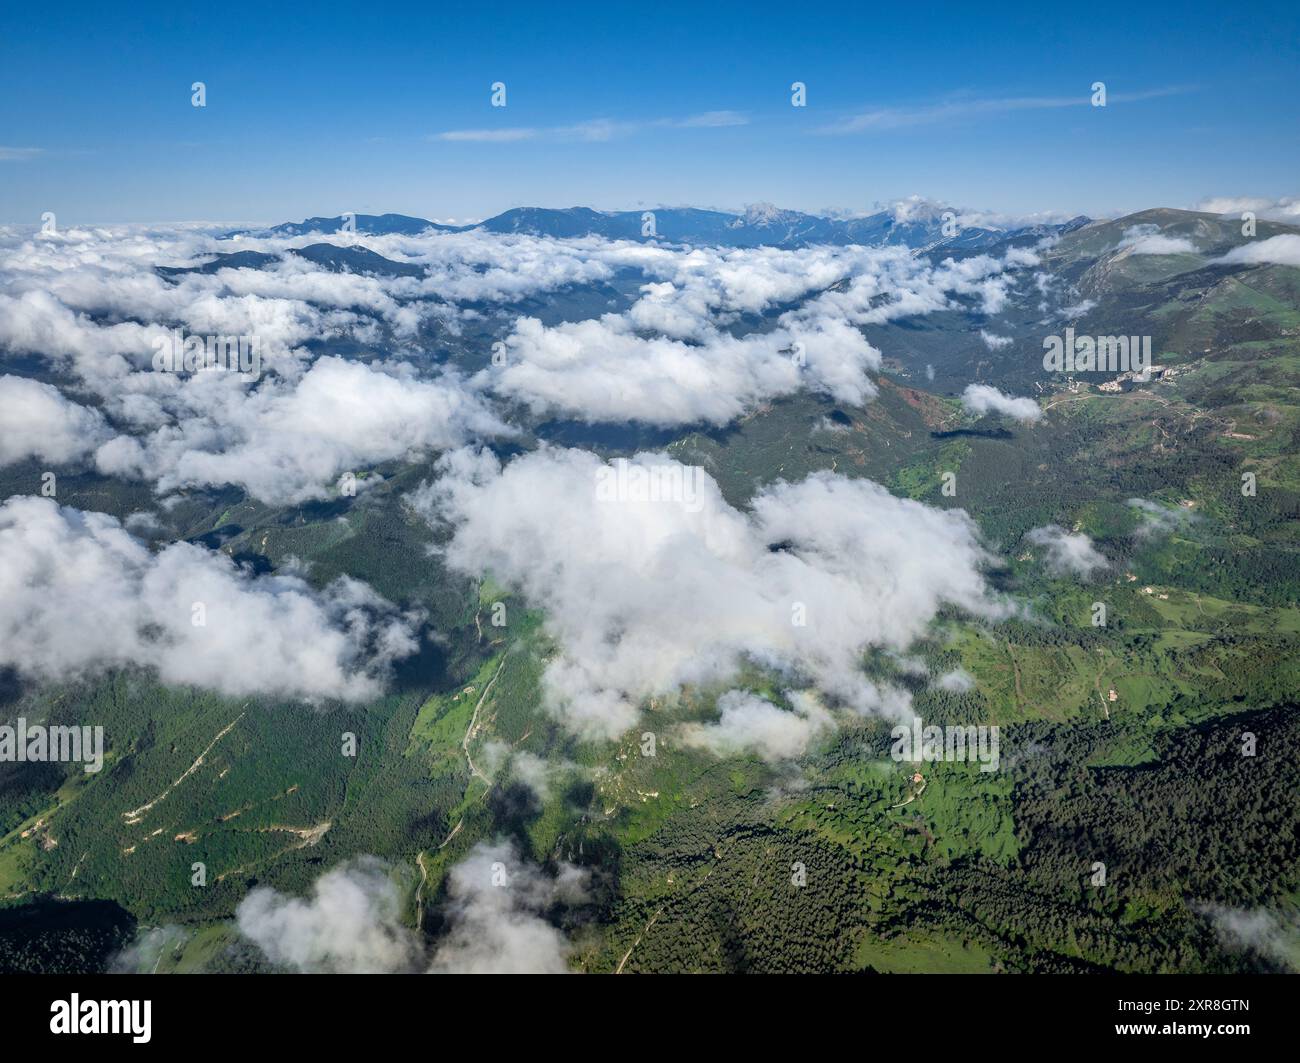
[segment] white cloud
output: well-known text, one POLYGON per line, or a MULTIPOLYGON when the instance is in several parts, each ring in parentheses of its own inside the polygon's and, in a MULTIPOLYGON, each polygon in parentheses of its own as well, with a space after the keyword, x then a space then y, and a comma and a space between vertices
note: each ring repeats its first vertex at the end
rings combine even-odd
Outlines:
POLYGON ((708 128, 727 127, 745 125, 749 123, 748 117, 744 113, 731 110, 715 110, 690 116, 684 119, 676 120, 674 124, 682 128, 708 128))
POLYGON ((1077 303, 1061 307, 1058 312, 1059 316, 1068 319, 1076 319, 1083 316, 1096 307, 1097 303, 1092 300, 1085 299, 1077 303))
POLYGON ((1033 423, 1041 419, 1043 412, 1035 400, 1027 397, 1012 397, 989 385, 972 384, 967 386, 962 396, 962 403, 967 410, 976 415, 995 413, 1004 415, 1024 423, 1033 423))
POLYGON ((371 857, 327 871, 313 885, 309 899, 287 897, 268 887, 256 887, 242 900, 235 914, 239 932, 259 947, 272 963, 306 973, 387 973, 416 970, 421 952, 413 934, 400 922, 401 897, 383 865, 371 857))
POLYGON ((946 602, 985 616, 999 612, 987 595, 981 569, 987 559, 973 522, 961 511, 940 510, 897 497, 870 481, 818 473, 797 484, 777 483, 758 492, 748 512, 731 508, 704 470, 689 469, 662 455, 641 454, 630 464, 647 477, 670 471, 694 488, 682 502, 598 498, 599 458, 584 451, 545 449, 519 457, 502 469, 492 456, 457 452, 440 461, 442 475, 413 500, 422 511, 448 520, 456 529, 446 556, 452 567, 473 574, 489 572, 547 613, 547 626, 562 650, 543 673, 548 706, 581 732, 609 737, 633 725, 642 699, 686 685, 732 681, 746 658, 809 679, 827 693, 861 711, 903 711, 904 694, 875 687, 857 667, 865 646, 905 649, 946 602))
POLYGON ((1261 241, 1244 244, 1231 250, 1215 261, 1230 264, 1275 264, 1300 267, 1300 235, 1285 234, 1271 237, 1261 241))
POLYGON ((135 974, 148 974, 155 973, 164 955, 171 953, 180 948, 191 936, 185 929, 174 924, 168 924, 161 926, 138 929, 136 939, 110 958, 107 965, 110 973, 135 974))
MULTIPOLYGON (((726 423, 770 399, 808 388, 852 405, 871 400, 880 359, 858 328, 948 308, 954 297, 976 300, 990 314, 1004 305, 1019 269, 1037 260, 1030 252, 929 264, 899 248, 687 249, 594 238, 566 240, 477 232, 379 236, 345 234, 221 239, 199 227, 116 227, 33 235, 0 230, 0 353, 36 354, 72 376, 119 435, 97 453, 97 467, 107 474, 146 478, 164 491, 189 485, 236 484, 273 505, 323 496, 342 470, 505 433, 477 389, 489 387, 538 411, 599 421, 638 418, 655 424, 726 423), (415 369, 422 323, 431 318, 451 331, 506 311, 509 304, 563 287, 606 282, 631 269, 646 277, 641 296, 625 314, 546 327, 521 317, 508 341, 515 360, 467 382, 415 369), (152 370, 154 347, 176 328, 191 336, 252 336, 261 355, 261 380, 252 388, 226 374, 165 374, 152 370), (287 252, 321 241, 420 267, 424 277, 336 272, 287 252), (314 356, 309 343, 338 336, 395 351, 389 363, 367 365, 314 356), (191 265, 236 249, 272 256, 263 268, 230 268, 163 277, 153 267, 191 265), (754 329, 747 317, 786 307, 770 333, 754 329), (326 433, 314 407, 337 413, 326 433)), ((694 124, 723 123, 735 116, 713 114, 682 120, 694 124)))
POLYGON ((1177 531, 1198 518, 1190 509, 1166 505, 1145 499, 1135 497, 1127 500, 1126 504, 1137 511, 1142 521, 1134 533, 1139 537, 1144 538, 1177 531))
MULTIPOLYGON (((75 394, 93 396, 95 406, 45 404, 44 416, 103 418, 103 429, 87 433, 98 472, 151 482, 159 492, 230 484, 273 506, 326 497, 341 473, 512 433, 487 401, 486 390, 545 415, 669 425, 728 423, 772 399, 809 389, 851 406, 871 401, 882 356, 862 337, 861 327, 950 308, 955 299, 973 300, 988 314, 1003 306, 1021 268, 1037 261, 1031 252, 931 264, 899 248, 687 249, 590 238, 562 240, 481 232, 378 236, 347 234, 221 239, 201 227, 134 227, 59 230, 49 235, 0 230, 0 354, 36 355, 74 380, 75 394), (508 364, 484 370, 472 380, 428 370, 419 335, 430 318, 453 333, 468 322, 495 328, 513 303, 561 288, 606 283, 632 269, 647 280, 627 313, 548 326, 520 317, 507 337, 508 364), (154 346, 176 328, 191 336, 252 336, 261 355, 261 378, 252 386, 229 373, 179 374, 153 371, 154 346), (287 252, 320 241, 368 250, 424 270, 424 277, 336 272, 287 252), (191 265, 232 249, 272 255, 265 268, 227 268, 164 278, 153 267, 191 265), (393 351, 385 363, 316 356, 311 343, 337 337, 393 351), (770 332, 751 318, 783 308, 770 332)), ((725 123, 735 116, 712 114, 681 120, 693 124, 725 123)), ((70 441, 68 433, 50 432, 45 454, 70 441)), ((23 425, 23 438, 41 434, 23 425)))
POLYGON ((410 624, 364 584, 344 577, 318 592, 295 576, 252 576, 224 555, 181 541, 152 553, 110 516, 63 508, 46 498, 15 496, 0 506, 0 665, 26 676, 56 680, 113 667, 140 666, 154 669, 164 683, 196 685, 234 696, 263 694, 315 700, 323 698, 364 699, 378 695, 387 664, 417 649, 410 624), (204 626, 194 626, 196 603, 202 603, 204 626))
POLYGON ((981 328, 980 333, 981 339, 989 350, 998 350, 1007 348, 1014 342, 1012 337, 1006 337, 994 334, 982 329, 981 328))
MULTIPOLYGON (((840 134, 894 130, 937 123, 976 119, 1029 110, 1055 109, 1084 106, 1090 104, 1090 94, 1081 91, 1078 95, 1059 97, 957 97, 934 103, 911 106, 885 106, 873 108, 819 128, 818 133, 840 134)), ((1108 97, 1108 104, 1134 102, 1187 92, 1187 87, 1172 86, 1129 93, 1111 93, 1108 97)))
POLYGON ((963 693, 973 689, 976 685, 974 677, 960 667, 943 674, 937 678, 935 685, 943 690, 956 693, 963 693))
POLYGON ((535 318, 521 318, 506 343, 508 351, 504 368, 484 371, 476 380, 501 395, 522 401, 539 414, 556 413, 592 422, 635 420, 655 425, 726 424, 761 402, 808 387, 827 392, 841 402, 858 405, 876 393, 865 372, 879 367, 880 357, 855 328, 827 320, 742 338, 710 331, 703 344, 638 334, 627 318, 608 314, 602 318, 547 327, 535 318))
MULTIPOLYGON (((429 302, 438 278, 380 277, 331 272, 290 255, 272 269, 223 269, 213 274, 186 274, 169 283, 154 271, 154 264, 206 258, 212 252, 236 249, 193 229, 66 230, 26 240, 0 233, 0 351, 35 354, 73 374, 83 390, 99 396, 103 414, 120 433, 96 455, 101 472, 147 478, 164 490, 191 484, 239 484, 266 502, 283 502, 323 496, 341 471, 507 432, 483 399, 453 374, 420 373, 401 360, 367 365, 326 357, 314 362, 304 343, 347 334, 359 340, 375 339, 378 322, 391 331, 396 346, 417 330, 423 312, 446 313, 445 304, 429 302), (154 371, 155 342, 170 338, 173 328, 192 336, 251 336, 262 361, 262 379, 252 387, 228 373, 177 374, 154 371)), ((606 275, 610 268, 599 262, 589 269, 564 256, 556 267, 536 267, 534 251, 523 248, 515 278, 517 291, 606 275)), ((461 243, 441 257, 442 264, 499 293, 505 282, 480 274, 478 244, 461 243)), ((246 239, 236 247, 281 253, 295 241, 246 239)), ((385 250, 402 258, 402 248, 435 246, 414 239, 385 250)), ((513 255, 513 244, 496 254, 513 255)))
POLYGON ((605 118, 590 119, 566 125, 546 127, 483 128, 443 131, 429 139, 454 142, 509 142, 538 139, 553 141, 579 140, 589 142, 603 142, 653 129, 693 129, 730 127, 747 125, 750 121, 745 114, 732 110, 716 110, 678 118, 662 118, 650 120, 616 120, 605 118))
POLYGON ((1300 920, 1293 914, 1275 912, 1265 908, 1243 909, 1214 904, 1193 904, 1191 908, 1209 919, 1220 939, 1231 950, 1253 952, 1279 963, 1294 971, 1300 971, 1300 920))
POLYGON ((717 705, 721 718, 715 723, 684 725, 684 736, 687 744, 706 749, 720 756, 744 752, 751 753, 770 763, 802 757, 816 737, 834 728, 834 718, 818 702, 814 696, 792 691, 787 696, 793 706, 792 710, 782 709, 765 699, 745 691, 731 690, 719 697, 717 705))
POLYGON ((858 328, 950 308, 950 294, 975 298, 984 313, 997 313, 1004 307, 1018 270, 1038 264, 1034 253, 1015 249, 1002 259, 979 255, 934 267, 899 248, 815 248, 791 253, 768 248, 727 252, 704 249, 679 252, 644 247, 640 268, 662 279, 643 286, 641 299, 626 313, 548 327, 523 317, 508 340, 506 365, 483 372, 474 382, 526 404, 539 414, 558 414, 594 422, 636 419, 658 425, 729 422, 764 401, 803 389, 825 392, 841 402, 860 406, 877 391, 867 374, 878 370, 881 355, 864 340, 858 328), (807 299, 778 317, 775 330, 738 336, 722 329, 743 315, 807 299))
POLYGON ((253 392, 230 374, 202 373, 187 381, 185 396, 191 415, 162 426, 138 440, 121 437, 100 447, 95 460, 102 473, 152 479, 162 491, 191 486, 236 484, 266 503, 291 503, 325 496, 343 471, 358 471, 370 464, 459 445, 471 439, 513 433, 482 401, 453 375, 425 381, 407 365, 373 366, 328 357, 317 360, 296 385, 266 380, 253 392))
POLYGON ((1294 224, 1300 220, 1300 197, 1281 197, 1277 199, 1254 196, 1222 196, 1209 198, 1197 203, 1193 209, 1223 215, 1235 215, 1239 218, 1242 212, 1250 211, 1260 218, 1294 224))
POLYGON ((1128 249, 1132 255, 1156 255, 1195 254, 1197 249, 1190 239, 1183 237, 1174 237, 1161 234, 1157 225, 1135 225, 1125 230, 1118 246, 1122 249, 1128 249))
POLYGON ((538 135, 538 129, 525 127, 494 129, 468 129, 447 131, 437 134, 435 139, 453 142, 479 142, 496 143, 513 142, 532 139, 538 135))
POLYGON ((112 434, 99 412, 69 401, 53 386, 21 377, 3 374, 0 378, 0 467, 31 457, 57 464, 65 463, 82 457, 112 434))
POLYGON ((510 843, 498 842, 494 844, 479 843, 462 862, 450 871, 447 883, 447 916, 452 926, 440 942, 429 969, 430 973, 479 974, 567 973, 570 946, 564 934, 541 916, 556 900, 571 905, 583 902, 586 894, 587 872, 564 863, 554 878, 520 858, 510 843))
POLYGON ((553 875, 521 858, 510 842, 480 842, 448 874, 444 915, 448 930, 431 951, 402 921, 401 896, 385 864, 368 856, 325 872, 313 885, 308 898, 289 897, 269 887, 256 887, 239 903, 235 922, 242 935, 257 946, 272 963, 305 973, 567 973, 570 943, 542 914, 554 905, 573 906, 585 902, 589 872, 562 862, 553 875))
POLYGON ((484 743, 482 750, 481 767, 495 783, 503 770, 510 781, 521 784, 543 801, 549 797, 557 780, 571 773, 583 771, 579 766, 565 759, 543 758, 524 750, 515 750, 502 741, 491 739, 484 743))
POLYGON ((1029 530, 1025 538, 1032 544, 1045 548, 1046 554, 1045 561, 1050 571, 1058 575, 1074 575, 1086 579, 1091 577, 1094 572, 1108 566, 1108 562, 1096 549, 1087 534, 1068 532, 1059 525, 1053 524, 1029 530))

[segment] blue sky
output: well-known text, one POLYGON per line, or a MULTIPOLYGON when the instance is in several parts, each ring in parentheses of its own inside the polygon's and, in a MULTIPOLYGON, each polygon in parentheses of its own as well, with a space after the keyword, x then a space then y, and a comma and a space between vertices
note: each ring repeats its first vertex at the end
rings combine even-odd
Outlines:
POLYGON ((925 7, 921 5, 544 5, 316 4, 290 12, 273 3, 135 4, 130 14, 71 4, 59 9, 4 3, 0 41, 0 223, 34 223, 49 209, 62 223, 188 220, 271 222, 352 210, 468 220, 522 205, 616 208, 685 204, 731 208, 762 200, 797 209, 863 209, 911 194, 1014 214, 1056 210, 1100 214, 1248 194, 1273 198, 1300 193, 1300 8, 1293 4, 1214 4, 925 7), (1107 83, 1108 107, 1087 105, 1094 81, 1107 83), (793 81, 807 83, 807 108, 789 105, 793 81), (206 82, 207 107, 190 106, 193 81, 206 82), (507 107, 491 107, 490 85, 506 83, 507 107))

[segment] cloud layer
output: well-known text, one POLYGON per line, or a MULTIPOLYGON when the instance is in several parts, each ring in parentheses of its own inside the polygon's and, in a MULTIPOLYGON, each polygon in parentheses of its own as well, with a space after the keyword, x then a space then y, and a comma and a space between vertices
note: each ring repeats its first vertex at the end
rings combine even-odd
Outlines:
POLYGON ((413 499, 417 509, 454 527, 446 558, 454 568, 476 575, 488 572, 543 610, 562 651, 543 676, 550 706, 581 732, 610 737, 633 725, 641 700, 691 684, 726 683, 748 659, 814 684, 858 711, 901 711, 906 701, 899 692, 879 689, 861 674, 857 662, 867 646, 903 649, 919 636, 945 603, 988 616, 998 610, 987 594, 981 570, 987 560, 973 521, 961 511, 941 510, 896 497, 873 482, 820 472, 797 484, 777 483, 757 493, 748 512, 731 508, 704 470, 683 466, 664 455, 641 454, 622 468, 627 491, 602 492, 612 469, 588 452, 544 448, 502 466, 489 455, 460 451, 443 460, 440 476, 413 499), (653 478, 675 490, 646 494, 630 487, 653 478))
POLYGON ((17 376, 3 375, 0 379, 0 467, 33 457, 55 464, 61 464, 82 458, 111 434, 103 418, 98 412, 68 400, 53 386, 17 376))
POLYGON ((387 973, 414 970, 421 951, 413 934, 400 921, 400 895, 382 864, 370 858, 329 870, 314 883, 308 899, 285 896, 266 886, 253 889, 241 902, 236 913, 236 924, 241 934, 258 946, 273 964, 305 973, 387 973))
POLYGON ((872 400, 882 355, 863 338, 860 327, 951 308, 960 300, 997 314, 1035 254, 1017 248, 999 260, 983 254, 935 265, 900 248, 819 247, 796 250, 688 248, 590 238, 564 240, 482 232, 371 236, 342 233, 293 237, 245 234, 231 240, 197 226, 69 229, 31 235, 0 229, 0 358, 35 359, 76 389, 76 399, 14 376, 5 384, 27 411, 0 415, 0 462, 34 456, 53 462, 92 455, 101 474, 150 481, 159 492, 230 484, 271 505, 326 497, 340 472, 511 434, 491 395, 538 415, 659 425, 726 424, 775 398, 810 389, 852 406, 872 400), (155 352, 184 337, 243 337, 257 349, 260 375, 157 372, 155 352), (574 286, 607 285, 635 273, 645 281, 623 311, 548 323, 513 309, 524 301, 574 286), (431 359, 421 339, 430 328, 455 336, 467 328, 501 336, 505 358, 468 379, 431 359), (325 353, 334 341, 387 353, 384 362, 325 353), (215 254, 254 256, 219 262, 215 254))
POLYGON ((261 694, 315 700, 324 698, 365 699, 378 695, 387 665, 418 647, 410 622, 364 584, 344 577, 318 592, 295 576, 253 576, 222 554, 185 542, 172 543, 155 554, 110 516, 60 507, 47 498, 18 496, 0 506, 0 661, 27 677, 58 680, 115 667, 139 666, 154 669, 163 682, 200 686, 234 696, 261 694))
POLYGON ((447 930, 432 949, 401 921, 401 896, 386 866, 373 858, 364 858, 326 871, 313 885, 308 898, 289 897, 267 886, 253 889, 236 911, 236 927, 274 964, 305 973, 433 973, 482 974, 567 973, 570 945, 564 933, 543 916, 550 908, 581 905, 586 899, 587 872, 563 862, 553 875, 521 858, 510 842, 480 842, 447 875, 444 915, 447 930))

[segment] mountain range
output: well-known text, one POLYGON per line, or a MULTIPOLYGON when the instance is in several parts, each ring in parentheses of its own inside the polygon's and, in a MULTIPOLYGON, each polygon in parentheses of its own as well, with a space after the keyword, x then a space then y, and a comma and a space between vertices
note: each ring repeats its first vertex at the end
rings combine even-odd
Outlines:
MULTIPOLYGON (((778 210, 655 212, 663 254, 629 254, 598 239, 528 245, 492 234, 641 237, 641 214, 523 208, 484 221, 475 234, 398 214, 354 216, 357 234, 435 234, 403 241, 340 240, 341 216, 276 226, 256 247, 189 231, 142 256, 135 234, 85 232, 7 265, 14 287, 45 270, 50 292, 9 303, 34 323, 1 344, 12 395, 120 436, 104 453, 140 457, 127 468, 45 452, 62 434, 25 428, 13 437, 41 448, 0 464, 10 527, 54 506, 34 494, 52 469, 63 515, 8 543, 10 571, 56 573, 48 526, 108 562, 87 529, 109 536, 153 582, 180 565, 227 576, 220 622, 195 626, 188 583, 149 607, 179 622, 109 630, 103 655, 127 638, 134 655, 101 667, 91 626, 55 638, 124 584, 10 580, 10 646, 27 630, 96 667, 27 677, 19 652, 0 671, 0 720, 104 726, 104 767, 0 762, 0 971, 355 969, 335 948, 330 890, 372 899, 399 968, 464 936, 465 885, 497 862, 543 887, 560 868, 588 883, 580 898, 500 918, 554 944, 557 970, 612 971, 1238 972, 1300 965, 1300 804, 1296 691, 1300 689, 1300 229, 1262 220, 1249 236, 1236 216, 1157 208, 1111 220, 942 234, 942 213, 837 220, 778 210), (945 605, 904 652, 868 644, 851 671, 897 692, 929 726, 997 728, 1001 767, 987 773, 971 760, 897 761, 889 717, 851 712, 792 670, 768 667, 761 642, 734 674, 677 685, 642 700, 636 725, 612 740, 575 734, 547 697, 556 660, 598 669, 624 640, 663 646, 669 663, 708 657, 676 632, 693 610, 711 609, 717 629, 786 635, 786 599, 768 595, 773 582, 835 557, 833 587, 878 577, 880 612, 893 625, 925 601, 916 584, 961 570, 953 547, 906 568, 842 551, 883 527, 909 543, 904 515, 978 536, 991 607, 986 616, 945 605), (149 326, 237 330, 247 319, 289 348, 250 387, 216 376, 173 383, 147 369, 149 326), (864 399, 806 386, 754 390, 786 352, 772 333, 845 319, 881 357, 864 399), (268 639, 278 677, 321 658, 292 652, 342 638, 352 624, 361 665, 410 625, 413 646, 371 696, 317 698, 244 679, 268 639), (659 531, 672 506, 592 501, 590 473, 649 454, 664 467, 699 470, 707 510, 659 531), (1047 371, 1045 338, 1147 336, 1158 370, 1147 377, 1047 371), (503 417, 510 433, 470 451, 427 429, 449 410, 503 417), (284 950, 259 910, 323 915, 325 952, 284 950), (229 610, 276 593, 315 609, 313 628, 286 611, 240 640, 229 610), (729 604, 737 586, 779 602, 778 627, 729 604), (1246 918, 1276 929, 1264 950, 1223 936, 1246 918), (739 413, 719 420, 696 398, 732 393, 739 413), (705 304, 686 340, 668 334, 694 299, 705 304), (886 249, 799 252, 799 245, 843 240, 886 249), (725 569, 695 527, 724 529, 725 569), (164 672, 146 652, 163 636, 177 640, 164 672), (60 593, 69 605, 44 627, 30 619, 60 593), (763 298, 722 305, 733 279, 763 298), (96 281, 105 260, 126 278, 111 289, 96 281), (666 543, 649 561, 619 543, 666 543), (801 741, 776 749, 768 718, 801 741), (361 756, 340 755, 339 735, 358 738, 361 756), (1260 736, 1258 756, 1241 755, 1244 734, 1260 736), (692 385, 666 392, 684 362, 692 385), (117 344, 142 366, 123 375, 117 344), (323 481, 323 495, 280 487, 323 481), (1111 886, 1088 885, 1101 862, 1111 886)), ((844 611, 831 596, 812 615, 813 651, 833 650, 844 611)))
MULTIPOLYGON (((1072 232, 1092 220, 1082 214, 1063 223, 1010 226, 962 226, 952 235, 952 219, 960 220, 960 210, 933 205, 845 218, 828 217, 778 208, 770 204, 754 204, 740 214, 689 207, 625 211, 600 211, 587 207, 553 208, 515 207, 473 225, 453 226, 395 213, 352 215, 355 232, 374 235, 414 235, 426 231, 461 232, 479 229, 493 233, 574 238, 593 236, 615 239, 707 244, 713 246, 798 248, 814 245, 900 245, 923 251, 937 248, 980 249, 1008 240, 1032 242, 1042 238, 1072 232), (647 215, 653 215, 653 234, 646 234, 647 215)), ((345 232, 346 215, 278 224, 258 234, 278 237, 345 232)))

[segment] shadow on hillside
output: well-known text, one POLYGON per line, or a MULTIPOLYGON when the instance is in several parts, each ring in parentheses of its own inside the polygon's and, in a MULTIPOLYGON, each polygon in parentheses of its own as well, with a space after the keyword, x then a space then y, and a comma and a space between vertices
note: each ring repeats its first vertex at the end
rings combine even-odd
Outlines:
POLYGON ((1003 440, 1010 440, 1015 438, 1014 433, 1003 427, 985 429, 965 428, 943 431, 930 431, 931 438, 944 440, 956 438, 967 437, 1003 440))

